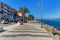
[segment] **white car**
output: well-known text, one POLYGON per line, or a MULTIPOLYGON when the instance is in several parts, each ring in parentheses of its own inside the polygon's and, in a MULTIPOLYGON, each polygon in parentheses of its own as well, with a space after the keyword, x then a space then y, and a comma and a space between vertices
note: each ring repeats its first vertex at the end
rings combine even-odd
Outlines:
POLYGON ((1 20, 2 25, 4 22, 4 20, 1 20))

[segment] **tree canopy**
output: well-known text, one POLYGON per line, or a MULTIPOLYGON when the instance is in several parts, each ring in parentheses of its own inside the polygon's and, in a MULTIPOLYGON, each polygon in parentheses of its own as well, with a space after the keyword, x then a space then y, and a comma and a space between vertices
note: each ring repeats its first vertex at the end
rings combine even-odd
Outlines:
POLYGON ((34 17, 31 13, 29 16, 28 14, 28 20, 32 21, 33 19, 34 21, 34 17))

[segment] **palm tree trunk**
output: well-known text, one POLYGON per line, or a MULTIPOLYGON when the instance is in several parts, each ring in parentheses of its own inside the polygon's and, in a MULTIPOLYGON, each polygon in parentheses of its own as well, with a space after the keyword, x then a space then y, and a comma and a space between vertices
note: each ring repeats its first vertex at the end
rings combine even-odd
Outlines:
POLYGON ((25 23, 25 14, 23 12, 22 16, 23 20, 23 23, 25 23))

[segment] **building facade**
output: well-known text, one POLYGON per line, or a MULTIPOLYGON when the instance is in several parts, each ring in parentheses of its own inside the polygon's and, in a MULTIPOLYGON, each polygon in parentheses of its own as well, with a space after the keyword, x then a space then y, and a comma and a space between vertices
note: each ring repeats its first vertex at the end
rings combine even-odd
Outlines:
POLYGON ((10 18, 12 21, 15 20, 15 16, 17 12, 15 9, 9 6, 2 2, 0 2, 0 19, 3 19, 10 18))

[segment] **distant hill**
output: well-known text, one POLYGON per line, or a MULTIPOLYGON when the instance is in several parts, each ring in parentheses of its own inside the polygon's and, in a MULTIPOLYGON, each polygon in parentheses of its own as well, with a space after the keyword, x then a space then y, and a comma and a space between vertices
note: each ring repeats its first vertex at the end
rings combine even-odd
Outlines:
MULTIPOLYGON (((60 21, 59 17, 58 19, 44 19, 42 20, 47 20, 56 21, 60 21)), ((43 19, 34 19, 39 21, 43 19)))
POLYGON ((60 21, 60 19, 52 19, 50 20, 56 21, 60 21))

